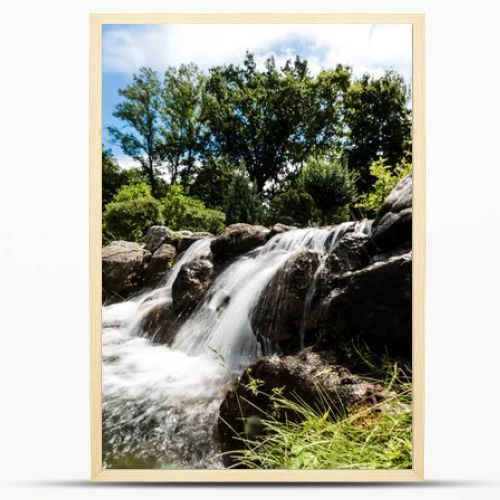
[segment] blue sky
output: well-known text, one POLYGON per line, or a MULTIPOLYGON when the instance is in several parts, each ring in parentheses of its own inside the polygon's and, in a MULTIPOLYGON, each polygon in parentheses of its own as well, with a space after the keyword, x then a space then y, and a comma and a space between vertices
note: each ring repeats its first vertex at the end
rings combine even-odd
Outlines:
POLYGON ((111 143, 107 128, 111 125, 122 125, 111 115, 120 98, 117 93, 118 89, 128 84, 134 72, 143 66, 149 66, 162 72, 169 66, 177 66, 182 63, 193 62, 203 69, 220 64, 241 62, 247 50, 254 53, 258 64, 262 64, 272 53, 279 64, 298 55, 308 60, 311 72, 316 73, 339 63, 351 65, 355 74, 360 75, 366 72, 377 76, 390 69, 400 72, 409 83, 411 79, 411 54, 412 48, 411 25, 334 25, 330 24, 308 25, 303 24, 289 25, 247 25, 215 24, 205 25, 186 24, 182 25, 103 25, 103 142, 106 147, 110 147, 122 166, 130 166, 135 162, 125 156, 117 145, 111 143))

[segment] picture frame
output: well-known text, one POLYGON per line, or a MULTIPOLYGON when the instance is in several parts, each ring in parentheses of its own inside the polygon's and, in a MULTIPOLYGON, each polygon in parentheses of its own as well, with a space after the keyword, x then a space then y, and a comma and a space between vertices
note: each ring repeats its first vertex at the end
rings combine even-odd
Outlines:
POLYGON ((335 482, 415 482, 424 480, 424 339, 425 317, 425 222, 426 213, 425 166, 425 15, 409 13, 392 14, 382 13, 261 14, 97 14, 90 14, 90 114, 89 227, 90 292, 91 442, 91 480, 102 482, 202 482, 206 483, 241 482, 292 482, 296 483, 335 482), (413 183, 413 252, 412 309, 413 461, 412 470, 254 470, 238 469, 208 470, 104 469, 102 465, 102 331, 101 223, 102 216, 101 201, 102 105, 102 24, 213 24, 411 24, 413 48, 412 105, 413 183))

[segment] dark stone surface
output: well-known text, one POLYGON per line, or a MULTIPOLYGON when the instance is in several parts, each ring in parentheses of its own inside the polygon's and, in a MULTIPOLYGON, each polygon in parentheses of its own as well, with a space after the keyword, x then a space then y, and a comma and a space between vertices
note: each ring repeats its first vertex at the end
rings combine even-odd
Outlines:
POLYGON ((251 319, 252 328, 256 334, 275 342, 286 341, 287 351, 300 349, 300 332, 306 297, 313 281, 317 269, 320 264, 320 256, 317 252, 305 251, 296 254, 286 261, 283 267, 278 271, 265 288, 259 298, 251 319))
MULTIPOLYGON (((381 386, 353 374, 346 368, 337 364, 331 355, 315 353, 307 349, 295 355, 282 357, 275 356, 260 358, 243 373, 233 389, 228 392, 220 407, 218 428, 222 451, 227 452, 241 448, 241 441, 234 438, 246 430, 246 423, 265 416, 271 409, 272 402, 269 397, 277 388, 284 397, 293 401, 302 401, 321 412, 325 411, 325 398, 334 417, 342 418, 352 406, 370 406, 383 401, 392 395, 381 386), (257 385, 251 380, 258 380, 257 385)), ((290 410, 274 409, 273 416, 279 421, 297 421, 300 417, 290 410)), ((225 456, 226 465, 232 465, 230 454, 225 456)))
POLYGON ((172 298, 175 311, 189 311, 193 309, 206 292, 211 284, 214 277, 213 265, 208 259, 199 259, 187 263, 182 266, 176 279, 173 284, 172 291, 172 298))
POLYGON ((149 252, 154 253, 162 244, 167 243, 172 243, 172 238, 173 232, 169 228, 165 226, 155 225, 150 228, 144 238, 145 247, 149 252))
POLYGON ((144 286, 155 287, 163 280, 175 259, 177 253, 176 248, 172 245, 164 242, 154 253, 151 258, 146 269, 144 286))
POLYGON ((248 252, 264 244, 270 231, 266 228, 262 226, 240 223, 229 226, 218 236, 211 242, 211 250, 215 261, 220 262, 228 260, 248 252))
POLYGON ((410 175, 400 181, 392 191, 379 211, 373 224, 372 233, 372 241, 376 247, 382 251, 390 250, 405 245, 409 250, 412 242, 412 176, 410 175))

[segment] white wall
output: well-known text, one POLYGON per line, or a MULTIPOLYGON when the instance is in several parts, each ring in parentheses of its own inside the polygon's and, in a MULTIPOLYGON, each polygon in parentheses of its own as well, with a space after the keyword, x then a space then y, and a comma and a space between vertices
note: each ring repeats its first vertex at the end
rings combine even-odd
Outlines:
POLYGON ((0 289, 1 299, 0 402, 0 469, 7 498, 133 498, 175 498, 185 495, 208 498, 253 498, 257 495, 296 498, 311 494, 321 499, 337 495, 343 498, 418 498, 428 495, 444 498, 499 498, 500 486, 490 482, 498 473, 499 428, 498 365, 500 334, 498 322, 500 273, 498 262, 500 207, 499 199, 500 167, 498 160, 499 124, 498 12, 493 1, 322 1, 318 0, 278 2, 270 0, 205 2, 60 0, 29 1, 17 0, 2 4, 0 104, 2 154, 0 158, 0 289), (428 229, 426 475, 430 483, 413 487, 387 486, 316 487, 310 494, 299 487, 176 488, 85 485, 89 475, 88 242, 87 218, 88 56, 88 12, 249 11, 283 11, 427 12, 428 112, 428 229))

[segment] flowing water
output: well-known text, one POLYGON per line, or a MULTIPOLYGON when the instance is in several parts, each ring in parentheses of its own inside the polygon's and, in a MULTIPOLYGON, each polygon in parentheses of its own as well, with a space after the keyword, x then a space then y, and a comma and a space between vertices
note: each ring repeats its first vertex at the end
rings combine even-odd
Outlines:
MULTIPOLYGON (((370 225, 363 223, 347 223, 331 228, 311 228, 294 230, 274 236, 263 246, 237 259, 216 278, 210 292, 183 324, 170 347, 156 344, 142 335, 141 326, 144 316, 158 304, 171 301, 172 286, 182 265, 192 260, 207 257, 210 251, 210 240, 196 241, 178 260, 159 287, 126 301, 103 308, 103 459, 105 467, 128 468, 223 468, 217 447, 216 432, 217 412, 222 398, 236 376, 260 355, 270 353, 271 347, 258 342, 252 330, 250 318, 259 296, 277 271, 297 252, 311 250, 326 256, 349 229, 359 234, 370 232, 370 225)), ((305 325, 316 284, 316 277, 312 280, 305 302, 301 333, 305 325)))

